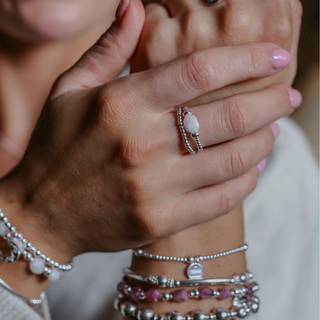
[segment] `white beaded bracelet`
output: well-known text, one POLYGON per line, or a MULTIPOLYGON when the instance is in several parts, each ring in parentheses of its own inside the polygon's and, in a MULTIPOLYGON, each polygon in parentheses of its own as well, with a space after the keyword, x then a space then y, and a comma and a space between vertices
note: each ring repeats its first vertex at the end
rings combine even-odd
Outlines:
POLYGON ((11 248, 11 252, 8 256, 4 256, 0 250, 0 260, 6 263, 13 263, 23 254, 24 259, 30 262, 30 268, 31 272, 38 275, 43 274, 51 281, 55 281, 59 280, 62 271, 70 271, 74 266, 73 262, 67 265, 62 265, 43 254, 40 250, 38 250, 29 242, 21 235, 23 234, 17 232, 15 227, 11 225, 11 224, 0 208, 0 236, 4 236, 3 237, 11 248))

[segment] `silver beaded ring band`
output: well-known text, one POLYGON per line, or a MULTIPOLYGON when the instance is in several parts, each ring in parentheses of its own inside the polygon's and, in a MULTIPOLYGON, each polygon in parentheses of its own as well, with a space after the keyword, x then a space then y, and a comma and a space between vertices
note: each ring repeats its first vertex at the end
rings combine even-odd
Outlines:
POLYGON ((160 291, 154 288, 150 288, 148 291, 144 292, 141 287, 137 286, 132 287, 124 281, 123 281, 118 284, 117 288, 120 294, 122 294, 130 298, 135 301, 143 301, 147 300, 148 302, 153 303, 164 301, 171 301, 181 303, 188 301, 190 299, 206 299, 213 298, 217 299, 221 301, 231 297, 235 299, 241 299, 247 295, 251 298, 259 289, 258 283, 254 282, 250 283, 246 286, 239 287, 232 290, 226 287, 222 287, 222 288, 218 290, 214 290, 209 287, 202 287, 189 291, 184 289, 180 289, 173 291, 169 293, 160 293, 160 291))
POLYGON ((60 277, 62 272, 66 271, 70 271, 74 266, 73 262, 67 265, 62 265, 43 254, 40 250, 38 250, 29 242, 21 235, 23 234, 17 232, 15 227, 11 225, 11 224, 0 208, 0 236, 4 236, 3 237, 11 248, 11 253, 7 256, 2 255, 4 254, 0 250, 0 260, 6 263, 13 263, 18 260, 22 253, 25 260, 30 261, 30 268, 31 272, 38 275, 43 273, 51 281, 57 281, 60 277))
POLYGON ((188 108, 189 107, 184 107, 183 110, 184 111, 183 115, 184 119, 182 121, 182 108, 180 107, 178 108, 177 117, 178 125, 185 145, 190 154, 194 154, 195 152, 192 147, 191 147, 187 138, 186 131, 190 133, 192 138, 194 139, 196 143, 198 148, 197 150, 199 151, 203 151, 203 148, 199 139, 199 133, 198 131, 200 126, 198 121, 197 119, 188 108))
POLYGON ((251 272, 243 273, 239 275, 236 275, 231 278, 222 278, 200 279, 177 280, 163 276, 153 276, 151 275, 147 276, 139 274, 127 268, 124 269, 124 274, 126 278, 133 279, 139 281, 148 283, 152 285, 158 286, 164 288, 170 288, 186 286, 190 286, 213 285, 242 285, 249 281, 253 279, 253 275, 251 272))
POLYGON ((3 287, 12 294, 16 296, 26 302, 32 305, 38 305, 42 304, 46 296, 46 294, 45 292, 41 292, 40 297, 39 299, 29 299, 21 295, 14 290, 6 283, 0 278, 0 283, 2 287, 3 287))
POLYGON ((180 312, 173 312, 167 316, 166 314, 160 315, 156 315, 151 309, 145 308, 139 309, 136 304, 126 300, 120 294, 114 301, 114 306, 116 310, 121 312, 124 317, 130 317, 135 318, 139 320, 225 320, 237 318, 240 319, 246 318, 250 313, 258 313, 260 300, 254 296, 249 301, 246 297, 238 301, 237 305, 233 305, 230 311, 222 308, 215 310, 208 314, 200 310, 194 311, 191 315, 187 315, 183 316, 180 312))
POLYGON ((248 245, 244 244, 243 246, 216 254, 201 256, 194 257, 192 256, 188 257, 184 257, 166 256, 147 253, 141 248, 133 250, 136 257, 140 257, 145 258, 157 260, 173 262, 181 262, 189 264, 189 265, 186 271, 189 279, 201 279, 203 276, 203 268, 200 262, 207 260, 215 259, 233 254, 244 251, 248 250, 248 245))

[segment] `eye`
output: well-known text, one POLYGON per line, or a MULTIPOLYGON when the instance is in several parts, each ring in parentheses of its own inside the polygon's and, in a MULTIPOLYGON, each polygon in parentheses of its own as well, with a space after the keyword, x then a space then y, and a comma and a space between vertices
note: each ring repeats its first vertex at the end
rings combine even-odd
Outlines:
POLYGON ((220 1, 218 0, 207 0, 205 1, 209 4, 215 4, 220 1))

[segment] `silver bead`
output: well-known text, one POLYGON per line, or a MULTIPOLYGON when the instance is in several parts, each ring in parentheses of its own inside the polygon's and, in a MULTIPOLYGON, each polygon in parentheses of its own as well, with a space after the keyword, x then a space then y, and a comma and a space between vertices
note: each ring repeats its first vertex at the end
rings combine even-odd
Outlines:
POLYGON ((8 218, 4 216, 2 219, 2 220, 4 223, 8 223, 8 218))
POLYGON ((257 313, 259 310, 259 304, 254 302, 250 302, 250 309, 252 313, 257 313))
POLYGON ((220 308, 219 307, 217 314, 216 312, 216 316, 217 320, 227 320, 229 318, 227 310, 220 308))
POLYGON ((146 299, 146 295, 145 292, 141 291, 143 292, 140 292, 139 296, 139 300, 145 300, 146 299))
POLYGON ((196 310, 198 311, 193 312, 193 320, 206 320, 206 315, 203 311, 199 310, 196 310))
POLYGON ((34 247, 30 247, 30 251, 34 253, 38 252, 36 251, 38 250, 34 247))
POLYGON ((57 262, 55 262, 54 265, 55 268, 59 268, 59 263, 57 262))
POLYGON ((162 296, 162 300, 164 301, 168 301, 170 298, 170 294, 168 293, 163 293, 162 296))
POLYGON ((167 285, 165 286, 172 288, 175 286, 175 280, 171 278, 167 279, 167 285))
POLYGON ((0 208, 0 218, 2 219, 4 216, 3 211, 2 213, 0 208))
POLYGON ((32 245, 29 241, 26 245, 27 248, 31 248, 32 246, 32 245))
POLYGON ((245 308, 243 307, 240 308, 236 310, 237 314, 237 317, 241 319, 245 318, 247 316, 247 312, 245 308))
POLYGON ((16 230, 17 229, 13 226, 11 226, 10 229, 10 231, 14 233, 16 230))
POLYGON ((184 320, 184 318, 181 313, 177 312, 172 312, 170 316, 170 320, 184 320))
POLYGON ((142 256, 144 252, 142 248, 139 248, 135 250, 134 251, 135 256, 140 257, 142 256))
POLYGON ((247 275, 249 279, 249 280, 253 279, 254 276, 253 273, 249 272, 247 275))
POLYGON ((241 273, 243 274, 240 274, 240 282, 244 284, 246 282, 247 278, 245 273, 241 273))
POLYGON ((133 289, 129 286, 130 287, 125 287, 123 291, 125 295, 129 295, 132 290, 133 289))
POLYGON ((186 320, 193 320, 193 317, 191 315, 187 315, 186 318, 186 320))
POLYGON ((188 260, 189 263, 194 263, 195 259, 194 257, 189 257, 188 260))
POLYGON ((129 317, 133 316, 134 312, 136 311, 137 307, 136 305, 130 302, 126 301, 120 305, 120 310, 121 314, 125 317, 129 317))
POLYGON ((119 296, 115 298, 114 302, 113 306, 114 305, 115 310, 120 311, 121 299, 119 296))
POLYGON ((46 256, 43 254, 41 254, 41 258, 44 260, 46 260, 46 256))
POLYGON ((215 320, 216 319, 216 315, 212 313, 210 313, 209 316, 209 320, 215 320))
POLYGON ((219 297, 220 296, 220 292, 216 290, 213 290, 212 298, 213 297, 219 297))
POLYGON ((166 287, 167 281, 167 277, 163 276, 159 276, 158 278, 158 282, 159 286, 164 287, 166 287))
POLYGON ((145 309, 140 310, 137 315, 137 319, 140 320, 152 320, 152 319, 154 315, 153 311, 149 309, 143 308, 145 309))
POLYGON ((27 253, 25 256, 26 260, 31 261, 32 261, 33 257, 31 253, 27 253))
POLYGON ((179 287, 180 285, 180 281, 179 280, 175 280, 174 285, 175 287, 179 287))
POLYGON ((195 298, 199 298, 199 294, 200 296, 198 289, 195 289, 194 292, 194 296, 195 298))
POLYGON ((41 255, 41 251, 39 250, 37 250, 36 253, 36 255, 40 256, 41 255))
POLYGON ((202 257, 201 255, 199 258, 200 261, 203 261, 204 259, 203 255, 202 257))
POLYGON ((256 296, 253 296, 251 299, 251 301, 256 303, 259 304, 260 303, 260 299, 256 296))
POLYGON ((195 294, 193 293, 195 292, 191 291, 189 293, 189 297, 192 298, 193 298, 195 294))

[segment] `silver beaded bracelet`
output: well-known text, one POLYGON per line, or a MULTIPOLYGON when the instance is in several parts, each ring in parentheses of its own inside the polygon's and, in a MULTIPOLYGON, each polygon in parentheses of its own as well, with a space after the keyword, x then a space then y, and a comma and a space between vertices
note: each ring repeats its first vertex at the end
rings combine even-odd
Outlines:
POLYGON ((57 281, 60 277, 62 272, 66 271, 70 271, 74 266, 73 262, 67 265, 62 265, 43 254, 40 250, 38 250, 29 242, 21 235, 23 234, 17 232, 15 227, 11 225, 11 224, 0 208, 0 236, 4 236, 3 237, 11 248, 10 254, 6 256, 3 255, 2 251, 0 251, 0 260, 6 263, 13 263, 18 260, 21 255, 23 255, 24 259, 30 262, 30 268, 31 272, 38 275, 43 274, 51 281, 57 281))
POLYGON ((215 259, 233 254, 244 251, 248 250, 248 245, 244 244, 243 246, 223 252, 215 254, 202 256, 192 257, 194 256, 186 257, 180 257, 170 256, 158 255, 144 252, 143 248, 140 248, 133 250, 136 257, 140 257, 145 258, 157 260, 175 262, 181 262, 189 264, 189 265, 186 271, 189 279, 202 279, 203 275, 203 268, 200 262, 207 260, 215 259))
POLYGON ((22 300, 32 305, 37 305, 42 304, 46 296, 46 294, 45 292, 41 292, 40 297, 39 299, 29 299, 21 295, 14 290, 6 283, 0 278, 0 283, 2 287, 3 287, 12 294, 16 296, 22 300))
POLYGON ((139 320, 227 320, 233 318, 237 318, 242 319, 247 317, 251 313, 257 313, 259 309, 259 304, 260 302, 258 298, 254 296, 249 300, 245 297, 237 302, 236 304, 234 303, 232 308, 228 312, 226 309, 220 308, 217 311, 213 310, 210 314, 206 314, 206 313, 200 310, 194 311, 191 315, 187 315, 183 316, 180 312, 173 312, 167 316, 166 314, 160 315, 156 315, 151 309, 145 308, 139 309, 136 304, 131 302, 127 300, 120 294, 114 301, 114 306, 116 310, 121 312, 124 317, 130 317, 135 318, 139 320))
POLYGON ((120 294, 123 294, 128 297, 135 301, 144 301, 146 300, 151 303, 154 303, 162 301, 171 301, 181 303, 188 301, 190 299, 205 299, 214 298, 220 300, 224 300, 230 298, 241 299, 247 295, 251 298, 259 289, 258 283, 254 282, 250 283, 246 286, 239 287, 232 290, 226 287, 222 287, 222 288, 218 290, 214 290, 209 287, 202 287, 189 291, 184 289, 180 289, 173 291, 169 293, 160 293, 160 291, 154 288, 150 288, 146 293, 141 287, 137 286, 132 287, 124 281, 119 283, 117 288, 120 294))
POLYGON ((133 271, 128 268, 124 268, 124 273, 125 277, 139 281, 144 282, 164 288, 168 287, 169 288, 185 286, 189 286, 212 285, 240 285, 244 284, 249 281, 253 278, 253 274, 251 272, 243 273, 239 275, 236 275, 231 278, 222 278, 200 279, 177 280, 163 276, 154 276, 150 275, 148 276, 139 274, 133 271))

